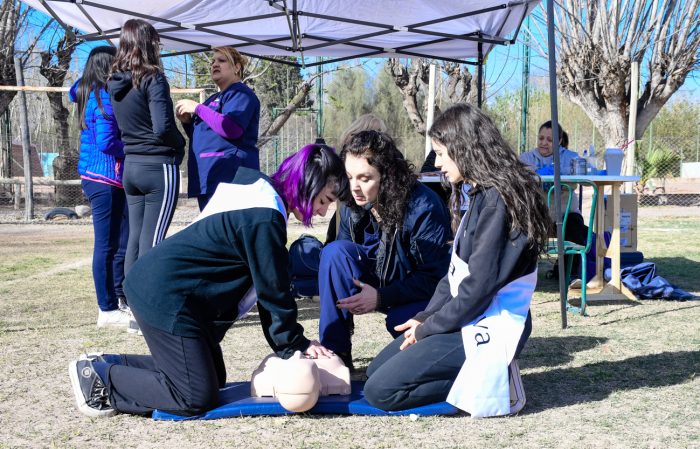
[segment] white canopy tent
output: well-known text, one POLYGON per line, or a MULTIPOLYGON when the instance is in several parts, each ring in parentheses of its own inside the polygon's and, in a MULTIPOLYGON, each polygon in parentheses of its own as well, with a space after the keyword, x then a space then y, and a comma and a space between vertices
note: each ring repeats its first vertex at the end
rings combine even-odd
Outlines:
MULTIPOLYGON (((474 65, 478 67, 478 102, 481 106, 482 66, 485 58, 495 45, 514 44, 524 19, 541 0, 443 0, 439 1, 407 0, 105 0, 22 0, 29 6, 54 18, 71 34, 71 27, 80 30, 79 40, 108 40, 116 45, 122 24, 130 18, 139 18, 151 22, 158 31, 168 56, 204 51, 220 46, 230 45, 247 55, 293 65, 314 66, 322 62, 307 62, 307 57, 326 57, 325 64, 354 58, 387 57, 422 57, 474 65), (297 63, 278 59, 285 56, 297 57, 297 63)), ((553 135, 558 135, 558 128, 553 20, 548 20, 548 43, 553 135)), ((555 138, 554 147, 555 187, 560 190, 558 142, 555 138)), ((563 261, 563 240, 560 219, 557 224, 559 256, 563 261)), ((561 296, 562 327, 566 327, 566 304, 563 292, 561 296)), ((563 264, 559 264, 561 293, 565 289, 563 264)), ((553 18, 553 0, 547 0, 547 17, 553 18)), ((555 202, 557 216, 561 216, 559 203, 555 202)))
POLYGON ((75 0, 24 0, 26 4, 53 17, 65 26, 80 29, 82 40, 111 39, 116 43, 122 23, 131 18, 142 18, 152 23, 158 30, 166 50, 181 52, 197 52, 224 45, 231 45, 253 56, 320 56, 341 59, 373 57, 423 57, 467 62, 487 55, 494 45, 514 43, 524 17, 538 4, 540 0, 444 0, 437 2, 418 0, 175 0, 107 0, 103 1, 75 0))

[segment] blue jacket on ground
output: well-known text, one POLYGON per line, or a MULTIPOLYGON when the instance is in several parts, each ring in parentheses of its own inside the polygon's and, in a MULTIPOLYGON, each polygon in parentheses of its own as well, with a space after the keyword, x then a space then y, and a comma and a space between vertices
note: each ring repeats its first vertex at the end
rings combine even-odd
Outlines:
MULTIPOLYGON (((414 302, 429 300, 441 278, 447 273, 450 261, 450 247, 448 243, 451 237, 449 214, 445 205, 436 193, 417 181, 407 206, 402 226, 390 235, 382 231, 377 255, 376 272, 380 282, 378 289, 379 299, 378 310, 385 312, 391 307, 414 302)), ((340 226, 337 240, 349 240, 364 245, 365 230, 375 219, 370 211, 357 211, 343 205, 340 212, 340 226)))
MULTIPOLYGON (((80 142, 80 152, 78 168, 81 178, 122 187, 122 179, 124 152, 119 128, 114 114, 109 95, 106 90, 99 90, 100 99, 104 112, 99 108, 94 91, 90 92, 85 109, 85 123, 87 127, 81 131, 80 142)), ((69 100, 77 103, 77 92, 80 78, 72 86, 69 92, 69 100)))

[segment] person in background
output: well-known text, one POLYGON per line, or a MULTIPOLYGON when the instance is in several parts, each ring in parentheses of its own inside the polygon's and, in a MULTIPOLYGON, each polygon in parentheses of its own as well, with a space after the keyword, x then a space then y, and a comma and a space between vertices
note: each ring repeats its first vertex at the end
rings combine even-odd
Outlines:
POLYGON ((69 364, 69 375, 78 409, 90 417, 112 416, 116 413, 148 414, 158 409, 181 415, 198 415, 217 406, 219 389, 226 384, 226 371, 220 343, 235 320, 242 318, 256 303, 264 338, 279 357, 287 359, 296 351, 301 351, 312 357, 328 357, 332 353, 315 341, 308 341, 298 320, 297 307, 289 287, 287 240, 287 218, 290 213, 308 227, 314 215, 324 216, 332 202, 346 195, 348 182, 342 161, 332 150, 316 145, 308 145, 284 161, 271 179, 255 170, 240 167, 232 183, 222 183, 207 206, 194 223, 167 239, 141 258, 126 278, 125 289, 130 305, 152 355, 89 354, 69 364))
POLYGON ((341 135, 338 148, 343 148, 351 139, 354 135, 362 131, 372 130, 384 133, 388 133, 388 128, 383 119, 373 113, 367 113, 358 117, 345 129, 341 135))
POLYGON ((94 233, 92 272, 99 310, 97 322, 97 327, 112 326, 128 326, 131 315, 126 311, 123 291, 125 244, 128 237, 128 223, 126 201, 122 180, 124 153, 120 133, 106 88, 107 81, 116 50, 108 45, 92 48, 88 57, 82 77, 73 84, 69 92, 69 100, 76 103, 81 130, 78 168, 83 192, 88 199, 91 207, 94 233))
MULTIPOLYGON (((538 134, 538 147, 527 152, 521 154, 520 159, 540 175, 553 175, 553 167, 552 122, 548 121, 540 126, 538 134)), ((572 197, 569 213, 565 230, 565 240, 582 245, 586 244, 588 228, 585 224, 579 205, 579 198, 574 190, 572 197)), ((578 158, 578 154, 568 149, 568 134, 559 125, 560 159, 560 174, 569 175, 572 161, 578 158)), ((572 270, 572 277, 580 272, 580 261, 577 256, 573 261, 572 270)), ((562 191, 562 213, 564 213, 568 200, 568 195, 567 191, 562 191)), ((552 223, 555 223, 556 219, 553 206, 550 213, 552 223)), ((558 270, 554 269, 553 273, 558 277, 558 270)), ((557 229, 552 225, 553 234, 557 229)))
POLYGON ((386 314, 386 328, 394 337, 400 334, 393 328, 425 308, 439 280, 447 272, 449 261, 449 240, 451 236, 448 210, 436 194, 418 181, 411 165, 396 147, 393 140, 386 133, 369 130, 355 133, 342 148, 341 154, 349 180, 352 199, 341 206, 338 238, 323 248, 319 267, 320 327, 319 333, 322 344, 337 353, 348 367, 353 368, 351 335, 354 327, 353 316, 377 311, 386 314))
POLYGON ((403 333, 381 351, 368 367, 364 394, 370 404, 384 410, 402 410, 447 400, 465 410, 465 401, 476 406, 467 410, 478 417, 484 402, 478 398, 492 398, 491 392, 505 397, 506 408, 509 404, 508 373, 510 359, 517 355, 531 331, 530 300, 536 284, 538 256, 545 247, 548 235, 548 212, 539 180, 516 155, 503 138, 491 119, 473 105, 458 104, 444 111, 435 121, 429 131, 436 157, 435 164, 452 185, 451 205, 452 225, 455 237, 448 273, 441 279, 426 309, 396 326, 395 331, 403 333), (480 379, 479 373, 492 373, 504 382, 500 391, 490 391, 489 375, 485 383, 471 379, 480 379), (471 184, 469 209, 461 217, 462 186, 465 182, 471 184))
POLYGON ((184 98, 176 103, 177 118, 181 121, 190 138, 190 146, 188 160, 188 197, 197 197, 200 211, 205 207, 220 182, 231 182, 239 166, 259 170, 259 151, 257 145, 260 110, 260 103, 253 90, 242 82, 242 75, 248 60, 235 49, 231 47, 214 48, 211 66, 211 78, 220 90, 201 104, 184 98))
POLYGON ((165 238, 177 204, 180 178, 179 165, 183 158, 185 141, 176 125, 169 85, 161 69, 159 52, 160 40, 156 30, 148 23, 139 19, 130 19, 123 24, 119 45, 108 84, 111 101, 122 135, 125 156, 123 182, 127 198, 129 218, 129 237, 125 261, 125 271, 127 275, 136 260, 165 238))

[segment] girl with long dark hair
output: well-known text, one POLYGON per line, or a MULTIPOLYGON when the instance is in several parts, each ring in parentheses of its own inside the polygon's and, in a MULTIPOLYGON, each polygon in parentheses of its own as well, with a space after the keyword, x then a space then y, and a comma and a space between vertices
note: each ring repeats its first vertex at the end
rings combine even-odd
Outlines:
POLYGON ((320 337, 322 344, 336 352, 348 367, 352 368, 351 339, 354 325, 352 316, 377 311, 386 314, 386 328, 395 337, 400 334, 393 328, 424 309, 438 282, 446 272, 449 261, 449 216, 444 204, 434 192, 417 181, 413 168, 397 148, 392 138, 385 133, 369 130, 354 134, 340 152, 349 179, 352 198, 341 206, 338 237, 322 250, 319 270, 320 318, 320 337))
POLYGON ((381 352, 368 367, 364 395, 372 405, 387 410, 400 410, 447 400, 476 417, 506 414, 518 410, 510 408, 509 371, 514 383, 520 379, 516 363, 512 363, 531 331, 530 300, 536 284, 538 255, 545 249, 550 221, 539 179, 517 156, 505 141, 491 119, 473 105, 459 104, 446 110, 436 119, 429 132, 436 155, 436 166, 452 184, 451 206, 455 239, 448 273, 439 283, 426 309, 395 328, 401 335, 381 352), (462 186, 465 182, 471 184, 468 209, 460 219, 462 186))
POLYGON ((194 223, 164 241, 137 261, 125 283, 128 300, 152 355, 91 354, 69 364, 69 374, 79 410, 91 417, 109 416, 118 412, 146 414, 159 409, 182 415, 193 415, 205 412, 217 406, 218 390, 226 383, 226 370, 220 344, 233 322, 243 316, 256 304, 265 339, 278 356, 287 359, 297 350, 314 357, 331 355, 329 351, 316 341, 309 341, 297 319, 297 307, 289 287, 287 240, 287 218, 290 213, 307 225, 315 215, 325 215, 330 204, 347 193, 347 180, 342 162, 332 150, 325 146, 308 145, 284 161, 271 179, 255 170, 240 167, 232 183, 221 183, 207 206, 194 223))
POLYGON ((89 200, 92 212, 94 236, 92 271, 99 310, 96 326, 128 326, 131 315, 120 307, 120 299, 124 297, 122 282, 124 278, 124 258, 128 233, 128 221, 126 211, 126 199, 122 183, 124 152, 119 130, 106 87, 111 65, 116 51, 113 47, 102 46, 91 49, 82 77, 74 83, 69 92, 70 100, 77 103, 78 115, 81 131, 78 169, 84 194, 89 200))
POLYGON ((178 201, 180 175, 178 167, 183 157, 185 141, 176 126, 169 86, 160 66, 159 48, 160 40, 156 30, 147 22, 137 19, 130 19, 124 23, 120 37, 120 43, 113 65, 108 87, 116 117, 120 127, 124 144, 125 159, 123 180, 128 202, 130 231, 124 271, 128 273, 136 260, 165 238, 178 201))

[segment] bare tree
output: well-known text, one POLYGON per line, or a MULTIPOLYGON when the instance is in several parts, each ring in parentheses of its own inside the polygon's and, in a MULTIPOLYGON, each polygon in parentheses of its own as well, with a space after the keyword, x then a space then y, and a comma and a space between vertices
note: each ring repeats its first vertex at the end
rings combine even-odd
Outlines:
MULTIPOLYGON (((392 58, 388 60, 386 67, 403 97, 403 104, 414 128, 419 134, 425 135, 426 129, 425 120, 428 104, 421 105, 422 99, 422 92, 429 81, 429 68, 432 61, 422 58, 411 59, 407 64, 403 64, 397 59, 392 58)), ((449 104, 461 102, 475 102, 475 95, 476 91, 475 80, 464 65, 453 63, 442 63, 437 66, 441 69, 441 74, 445 81, 445 89, 436 95, 444 97, 449 104)), ((440 112, 436 102, 435 110, 436 114, 440 112)))
POLYGON ((271 140, 274 136, 278 134, 282 128, 296 110, 308 102, 308 96, 315 84, 315 80, 319 75, 315 74, 302 81, 298 84, 294 97, 285 106, 283 111, 273 120, 269 119, 263 120, 264 123, 259 134, 258 141, 258 146, 261 147, 271 140))
POLYGON ((640 138, 652 120, 671 97, 683 84, 689 72, 698 67, 700 39, 700 21, 699 0, 561 0, 556 10, 557 60, 557 72, 560 90, 573 102, 582 107, 603 137, 607 146, 620 146, 627 141, 630 101, 630 83, 631 61, 638 61, 646 70, 645 79, 637 107, 636 138, 640 138))
MULTIPOLYGON (((58 180, 74 179, 77 177, 78 149, 70 139, 69 111, 63 103, 64 94, 55 92, 46 92, 50 104, 56 138, 56 149, 59 154, 53 161, 54 177, 58 180)), ((50 45, 46 50, 41 52, 41 63, 39 71, 47 81, 47 85, 51 87, 62 87, 69 70, 73 54, 78 44, 74 33, 63 33, 54 45, 50 45)), ((79 186, 56 186, 56 204, 69 204, 81 198, 79 186)))
MULTIPOLYGON (((15 42, 19 31, 22 27, 23 19, 23 15, 20 11, 20 4, 18 1, 6 0, 0 5, 0 85, 8 85, 12 86, 16 85, 16 77, 14 63, 15 42)), ((0 113, 4 113, 10 103, 16 94, 16 91, 0 91, 0 113)))

